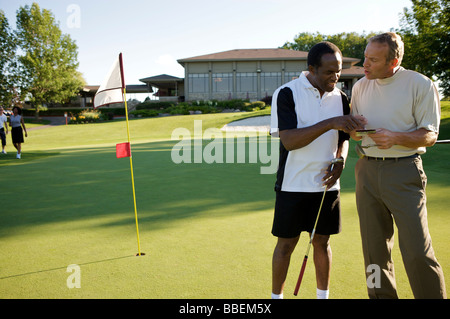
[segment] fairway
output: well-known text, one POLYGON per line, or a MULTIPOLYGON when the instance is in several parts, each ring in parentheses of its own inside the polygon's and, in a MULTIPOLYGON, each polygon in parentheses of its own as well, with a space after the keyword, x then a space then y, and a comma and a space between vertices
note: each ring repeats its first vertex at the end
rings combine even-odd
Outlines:
MULTIPOLYGON (((119 298, 178 299, 271 298, 271 258, 276 239, 271 235, 275 174, 260 174, 261 162, 251 162, 247 151, 244 163, 173 163, 171 156, 172 149, 180 140, 171 140, 172 132, 179 127, 194 132, 194 120, 202 120, 202 129, 221 128, 224 124, 250 115, 245 113, 180 116, 130 120, 130 127, 141 250, 146 255, 138 257, 129 158, 116 159, 115 144, 125 142, 127 138, 125 121, 51 127, 30 131, 23 147, 22 159, 17 161, 8 135, 8 154, 0 157, 0 186, 2 202, 0 208, 0 299, 16 298, 119 298), (79 288, 69 288, 72 273, 68 265, 79 265, 79 288)), ((354 191, 354 166, 357 159, 352 141, 348 161, 341 181, 342 189, 343 232, 332 237, 333 260, 330 293, 332 299, 367 299, 367 294, 354 191)), ((450 157, 450 145, 435 145, 423 157, 428 180, 428 218, 434 249, 446 276, 446 286, 450 287, 450 253, 448 249, 450 170, 446 162, 450 157)), ((293 256, 285 290, 285 298, 291 298, 308 240, 303 233, 293 256)), ((413 298, 403 266, 397 242, 393 252, 400 298, 413 298)), ((298 298, 315 298, 316 291, 313 262, 307 267, 298 298)), ((450 139, 450 121, 443 121, 442 139, 450 139)), ((247 138, 244 142, 246 151, 252 142, 247 138)), ((226 143, 243 143, 236 139, 226 143)), ((211 141, 203 140, 203 148, 211 141)))

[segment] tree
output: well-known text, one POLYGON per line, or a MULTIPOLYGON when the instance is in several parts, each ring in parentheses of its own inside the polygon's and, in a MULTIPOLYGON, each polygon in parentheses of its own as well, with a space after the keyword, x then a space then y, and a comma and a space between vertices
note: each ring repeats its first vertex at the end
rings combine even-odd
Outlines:
POLYGON ((359 34, 355 32, 351 32, 349 33, 340 33, 335 35, 331 35, 326 37, 327 41, 333 43, 339 47, 343 55, 347 57, 357 58, 361 61, 356 65, 362 66, 364 59, 364 52, 370 38, 376 35, 375 33, 371 32, 368 34, 359 34))
POLYGON ((10 107, 15 96, 14 81, 15 83, 14 73, 10 71, 16 68, 16 58, 15 54, 16 48, 16 43, 13 32, 11 30, 7 19, 2 10, 0 10, 0 80, 0 105, 7 107, 10 107))
POLYGON ((361 65, 364 61, 364 51, 367 45, 369 38, 375 35, 375 33, 363 34, 361 35, 354 32, 348 33, 341 33, 334 35, 323 35, 318 32, 314 33, 302 32, 295 37, 293 43, 287 42, 282 46, 283 48, 301 51, 309 51, 314 44, 323 41, 328 41, 333 43, 338 46, 344 56, 348 57, 357 58, 361 60, 357 65, 361 65))
POLYGON ((326 36, 323 35, 318 32, 314 33, 302 32, 297 35, 294 39, 294 43, 288 42, 286 42, 281 48, 299 51, 308 51, 317 43, 323 41, 325 41, 326 36))
POLYGON ((17 12, 17 27, 16 34, 19 47, 23 53, 18 58, 23 76, 20 80, 20 91, 30 94, 30 100, 36 108, 36 116, 38 116, 39 108, 45 103, 64 103, 68 102, 70 98, 76 95, 84 84, 81 74, 77 70, 78 65, 77 58, 77 46, 70 36, 62 33, 57 22, 51 12, 45 9, 41 11, 38 3, 33 3, 30 8, 28 5, 20 8, 17 12))
POLYGON ((412 0, 412 8, 405 8, 400 21, 400 29, 396 31, 402 36, 405 46, 405 53, 402 65, 406 68, 415 70, 431 78, 439 80, 442 93, 446 96, 450 96, 450 9, 449 0, 412 0))

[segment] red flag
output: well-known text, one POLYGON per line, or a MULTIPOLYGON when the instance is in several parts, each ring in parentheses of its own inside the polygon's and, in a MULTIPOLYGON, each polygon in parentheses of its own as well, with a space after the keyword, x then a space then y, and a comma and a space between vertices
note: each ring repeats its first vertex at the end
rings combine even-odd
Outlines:
POLYGON ((131 152, 130 143, 118 143, 120 144, 116 144, 116 154, 117 158, 129 157, 131 156, 131 152))

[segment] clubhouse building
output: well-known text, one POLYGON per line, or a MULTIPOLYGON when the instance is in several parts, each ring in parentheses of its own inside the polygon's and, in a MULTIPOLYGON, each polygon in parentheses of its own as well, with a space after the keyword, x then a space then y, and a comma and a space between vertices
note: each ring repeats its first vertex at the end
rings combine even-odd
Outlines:
MULTIPOLYGON (((259 100, 271 96, 278 87, 298 77, 301 71, 307 70, 307 56, 308 52, 283 49, 238 49, 181 59, 176 61, 183 66, 185 71, 185 78, 179 78, 165 74, 139 79, 145 84, 135 85, 127 85, 127 93, 153 93, 161 101, 183 101, 240 99, 259 100)), ((361 59, 343 57, 343 68, 339 82, 337 86, 350 96, 352 87, 360 78, 364 77, 364 68, 356 65, 361 59)), ((83 106, 89 106, 99 86, 87 86, 81 93, 83 106)))

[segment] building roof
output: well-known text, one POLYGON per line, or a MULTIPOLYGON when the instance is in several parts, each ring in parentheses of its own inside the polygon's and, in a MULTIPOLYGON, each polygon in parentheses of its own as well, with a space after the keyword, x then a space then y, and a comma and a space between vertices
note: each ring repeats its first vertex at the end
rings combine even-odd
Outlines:
POLYGON ((161 89, 167 89, 171 88, 174 89, 179 85, 176 83, 182 83, 184 82, 184 78, 180 78, 173 76, 165 74, 161 74, 161 75, 154 76, 141 79, 139 80, 142 82, 146 83, 149 87, 153 86, 158 88, 161 89))
POLYGON ((145 83, 164 82, 179 82, 185 80, 182 78, 180 78, 173 76, 165 74, 161 74, 161 75, 154 76, 141 79, 140 80, 140 81, 145 83))
MULTIPOLYGON (((147 85, 141 84, 137 84, 133 85, 126 85, 126 93, 151 93, 153 92, 152 88, 147 85)), ((97 92, 100 86, 98 85, 85 85, 81 91, 81 93, 82 93, 87 96, 94 96, 97 92)))
POLYGON ((347 77, 345 78, 352 77, 358 77, 360 78, 365 76, 364 69, 364 67, 358 66, 354 66, 354 65, 349 68, 343 68, 341 72, 341 77, 347 77))
MULTIPOLYGON (((307 58, 308 52, 285 49, 237 49, 209 54, 176 60, 182 65, 187 62, 228 61, 271 60, 306 60, 307 58)), ((360 61, 360 59, 344 57, 344 61, 356 63, 360 61)))
POLYGON ((258 59, 262 60, 283 59, 306 59, 308 53, 303 51, 298 51, 283 49, 236 49, 232 50, 209 54, 188 58, 178 60, 179 63, 188 62, 195 62, 215 60, 216 61, 243 60, 253 60, 258 59))

